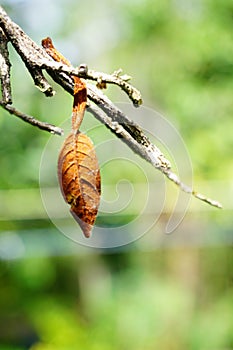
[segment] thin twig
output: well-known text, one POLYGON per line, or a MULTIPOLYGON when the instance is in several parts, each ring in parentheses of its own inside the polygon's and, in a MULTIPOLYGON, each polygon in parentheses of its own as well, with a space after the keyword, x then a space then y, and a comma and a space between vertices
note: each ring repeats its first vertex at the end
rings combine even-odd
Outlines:
POLYGON ((93 70, 88 70, 86 76, 83 77, 90 80, 98 81, 98 85, 100 88, 102 83, 106 84, 108 83, 117 85, 124 91, 125 91, 135 106, 137 107, 142 104, 142 99, 141 94, 138 90, 128 83, 128 79, 132 78, 126 75, 120 76, 121 70, 119 70, 110 75, 105 73, 97 72, 93 70))
POLYGON ((12 114, 18 117, 24 121, 43 130, 47 131, 53 134, 60 135, 60 136, 63 135, 63 130, 60 128, 51 124, 44 122, 38 120, 33 117, 19 111, 15 108, 8 104, 5 104, 5 102, 1 100, 0 101, 0 105, 7 111, 11 114, 12 114))
POLYGON ((161 169, 161 170, 167 177, 170 180, 180 188, 183 192, 191 194, 198 199, 207 203, 210 204, 210 205, 221 209, 222 208, 222 204, 215 200, 208 198, 202 194, 201 194, 194 190, 190 188, 190 187, 183 183, 181 181, 175 173, 174 173, 169 169, 161 169))

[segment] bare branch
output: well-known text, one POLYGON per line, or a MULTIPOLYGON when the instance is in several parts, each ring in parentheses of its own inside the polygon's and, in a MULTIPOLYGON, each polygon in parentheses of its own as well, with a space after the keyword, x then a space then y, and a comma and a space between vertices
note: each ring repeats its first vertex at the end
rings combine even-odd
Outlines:
MULTIPOLYGON (((110 83, 118 85, 125 91, 136 106, 140 105, 142 101, 140 92, 128 83, 127 82, 125 76, 121 77, 119 75, 119 71, 109 75, 105 73, 96 72, 93 70, 87 71, 86 73, 81 70, 53 61, 46 52, 33 41, 31 39, 19 26, 12 21, 0 5, 0 25, 8 38, 24 62, 30 73, 31 74, 36 86, 47 96, 54 96, 54 91, 43 75, 42 69, 44 69, 51 72, 51 70, 58 74, 62 72, 67 74, 69 76, 74 75, 95 81, 105 83, 110 83)), ((127 75, 127 80, 130 78, 127 75)))
POLYGON ((106 125, 111 131, 115 130, 115 135, 128 145, 133 151, 146 160, 157 169, 161 171, 166 177, 178 186, 183 192, 192 194, 195 197, 213 206, 218 208, 222 208, 222 205, 218 202, 214 200, 210 199, 203 195, 195 191, 188 186, 181 182, 177 175, 171 171, 169 162, 155 145, 151 143, 147 137, 143 133, 141 129, 133 122, 128 120, 127 116, 124 116, 122 112, 116 108, 116 106, 112 105, 112 110, 108 111, 108 115, 106 114, 97 107, 92 104, 88 106, 88 111, 94 115, 98 120, 106 125), (117 121, 115 119, 117 114, 120 114, 122 118, 127 118, 129 124, 123 126, 117 121), (126 130, 134 130, 134 132, 130 132, 126 130), (143 142, 144 143, 140 143, 142 138, 143 142))
POLYGON ((105 113, 106 113, 109 119, 103 118, 102 122, 106 123, 111 130, 119 137, 136 153, 149 162, 158 169, 170 169, 170 163, 164 156, 160 150, 153 144, 143 132, 141 128, 135 122, 131 120, 119 109, 99 90, 94 87, 93 85, 87 84, 88 90, 88 97, 105 113))
POLYGON ((60 128, 46 122, 43 122, 38 120, 33 117, 19 111, 10 105, 5 103, 4 101, 0 100, 0 105, 7 111, 11 114, 12 114, 18 117, 24 121, 43 130, 47 131, 53 134, 62 135, 63 135, 63 130, 60 128))
POLYGON ((177 175, 174 173, 169 169, 162 169, 161 171, 166 175, 169 180, 170 180, 180 188, 183 192, 191 194, 195 197, 202 201, 203 201, 213 206, 221 209, 222 208, 222 204, 215 200, 210 199, 203 195, 190 188, 190 187, 185 184, 181 182, 177 175))
POLYGON ((137 107, 142 104, 142 100, 141 93, 135 88, 127 82, 127 81, 131 79, 132 78, 127 75, 120 76, 121 70, 120 68, 119 70, 110 75, 105 73, 97 72, 93 70, 88 70, 86 76, 83 77, 90 80, 92 80, 97 81, 98 85, 96 86, 101 87, 102 83, 106 84, 108 83, 118 85, 122 90, 126 92, 129 97, 132 101, 135 106, 137 107))
POLYGON ((9 56, 8 47, 7 48, 8 41, 6 36, 1 28, 0 29, 0 78, 1 82, 2 98, 4 103, 7 104, 11 104, 12 102, 11 92, 10 75, 10 69, 11 65, 9 60, 9 56))
POLYGON ((41 67, 43 63, 43 60, 48 59, 44 50, 36 45, 25 33, 19 26, 12 21, 0 5, 0 25, 8 39, 12 44, 24 62, 30 73, 37 87, 48 96, 54 96, 54 91, 45 78, 42 73, 41 67))
MULTIPOLYGON (((73 96, 74 83, 72 76, 77 76, 89 80, 96 81, 98 87, 105 88, 107 84, 114 84, 119 86, 129 97, 135 106, 139 106, 142 102, 141 93, 127 82, 131 78, 126 75, 121 76, 121 70, 117 71, 110 75, 105 73, 97 72, 93 70, 83 69, 83 65, 78 68, 74 68, 55 61, 48 55, 44 49, 40 47, 28 37, 20 27, 11 20, 0 5, 0 28, 7 39, 2 44, 3 69, 2 81, 3 101, 0 101, 1 106, 11 113, 29 123, 49 132, 60 135, 62 134, 62 129, 48 123, 41 122, 32 117, 18 111, 9 105, 10 97, 10 64, 8 61, 8 55, 6 47, 7 40, 11 42, 17 52, 24 62, 36 85, 47 96, 53 96, 54 90, 43 75, 43 69, 61 86, 73 96), (3 82, 3 79, 8 79, 8 82, 3 82)), ((91 84, 87 84, 87 91, 88 97, 95 105, 89 104, 88 109, 95 117, 103 123, 118 137, 128 145, 131 149, 165 175, 183 191, 191 194, 195 197, 215 207, 221 208, 221 204, 204 196, 193 190, 181 182, 179 178, 171 170, 170 162, 166 159, 162 153, 147 137, 143 132, 139 125, 132 121, 107 98, 101 91, 91 84)))

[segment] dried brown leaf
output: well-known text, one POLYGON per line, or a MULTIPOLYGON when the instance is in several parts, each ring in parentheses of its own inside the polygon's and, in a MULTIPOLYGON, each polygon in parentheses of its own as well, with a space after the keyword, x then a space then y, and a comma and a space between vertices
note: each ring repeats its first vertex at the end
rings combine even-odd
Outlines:
MULTIPOLYGON (((74 99, 72 113, 72 131, 66 139, 60 152, 58 162, 58 175, 60 187, 64 198, 71 206, 70 210, 73 216, 80 226, 85 236, 90 237, 92 228, 94 224, 97 215, 100 199, 100 173, 97 159, 92 141, 85 135, 80 132, 79 129, 83 119, 86 107, 87 93, 85 81, 73 75, 74 87, 74 99)), ((70 63, 54 46, 51 39, 48 37, 42 40, 42 45, 48 54, 56 61, 64 64, 70 67, 70 63)))
POLYGON ((76 133, 72 132, 67 137, 60 152, 58 162, 58 175, 60 187, 64 198, 71 206, 70 210, 73 216, 80 226, 85 236, 90 237, 92 228, 96 218, 100 201, 100 172, 96 155, 93 143, 86 135, 79 132, 76 133))

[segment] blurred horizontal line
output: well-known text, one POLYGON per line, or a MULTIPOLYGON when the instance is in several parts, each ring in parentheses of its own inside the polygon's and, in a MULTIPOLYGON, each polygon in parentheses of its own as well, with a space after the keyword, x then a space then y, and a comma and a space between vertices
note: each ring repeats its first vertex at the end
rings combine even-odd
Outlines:
MULTIPOLYGON (((48 219, 48 215, 44 206, 39 187, 38 188, 20 189, 0 190, 0 220, 17 220, 48 219)), ((233 182, 219 181, 213 181, 211 182, 202 182, 197 184, 198 190, 208 196, 222 202, 224 210, 233 210, 233 182)), ((59 218, 63 218, 67 217, 68 207, 66 204, 62 207, 53 199, 57 197, 59 189, 55 187, 43 188, 43 193, 46 193, 46 197, 53 207, 53 217, 59 218)), ((137 199, 145 190, 146 183, 128 183, 120 185, 119 190, 121 200, 127 202, 127 192, 131 195, 129 190, 132 186, 132 200, 133 198, 134 192, 137 199)), ((166 187, 166 199, 163 213, 169 213, 173 210, 174 202, 180 191, 172 184, 168 183, 166 187)), ((114 185, 103 185, 102 207, 100 207, 100 215, 103 206, 103 213, 105 213, 104 208, 109 205, 105 198, 108 198, 116 194, 116 190, 118 190, 118 186, 114 185)), ((202 202, 197 199, 192 199, 188 211, 192 212, 217 210, 202 202)), ((128 209, 123 210, 119 215, 136 215, 141 209, 142 204, 140 200, 130 204, 128 209)), ((164 200, 163 195, 158 187, 158 183, 150 183, 148 188, 152 188, 155 196, 155 201, 164 200), (160 193, 161 198, 158 197, 160 193)), ((146 214, 151 214, 156 213, 156 208, 153 206, 148 206, 144 212, 146 214)), ((179 207, 174 210, 179 213, 179 207)), ((117 210, 117 198, 115 198, 117 210)), ((187 194, 183 194, 184 196, 188 196, 187 194)))
MULTIPOLYGON (((91 249, 88 245, 88 240, 86 245, 76 243, 62 234, 55 228, 43 228, 45 229, 21 230, 10 230, 0 233, 0 260, 10 260, 30 258, 41 257, 64 256, 70 256, 74 255, 99 253, 100 249, 91 249)), ((148 251, 160 249, 169 249, 189 247, 196 247, 231 246, 233 242, 233 236, 229 229, 223 229, 220 227, 200 225, 194 222, 181 224, 173 233, 168 235, 164 233, 161 225, 155 226, 147 233, 139 239, 135 239, 134 243, 123 246, 119 246, 118 250, 127 251, 134 249, 144 251, 148 251)), ((101 249, 101 251, 108 251, 108 249, 101 249)))

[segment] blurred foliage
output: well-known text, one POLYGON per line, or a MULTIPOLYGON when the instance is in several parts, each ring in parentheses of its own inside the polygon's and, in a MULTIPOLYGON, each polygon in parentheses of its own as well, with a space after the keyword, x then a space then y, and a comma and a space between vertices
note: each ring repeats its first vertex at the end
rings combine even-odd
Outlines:
MULTIPOLYGON (((4 324, 13 326, 7 333, 12 343, 17 345, 32 341, 36 343, 29 349, 69 349, 74 348, 97 349, 156 349, 192 349, 233 348, 233 299, 232 290, 229 286, 232 261, 231 248, 222 248, 202 249, 188 248, 172 251, 160 251, 149 253, 135 252, 101 256, 88 254, 78 258, 59 258, 29 259, 9 263, 1 268, 1 338, 6 337, 4 324), (18 322, 24 331, 21 340, 17 331, 18 322), (222 266, 214 271, 213 266, 222 266)), ((22 349, 28 348, 24 345, 22 349)))
MULTIPOLYGON (((60 350, 77 349, 96 350, 127 349, 194 350, 233 349, 233 300, 232 247, 223 246, 187 247, 143 252, 134 247, 122 252, 110 251, 106 254, 98 251, 86 250, 80 255, 61 257, 39 256, 0 261, 0 350, 60 350)), ((141 90, 145 104, 163 112, 179 130, 190 153, 196 178, 231 181, 233 169, 232 151, 233 107, 232 93, 233 83, 232 0, 202 0, 197 1, 167 0, 111 0, 111 7, 108 0, 95 2, 89 1, 6 1, 1 2, 14 20, 18 23, 37 41, 50 34, 56 44, 72 62, 86 61, 92 69, 110 72, 120 67, 133 77, 132 83, 141 90)), ((18 120, 1 110, 0 127, 0 189, 12 189, 39 187, 37 175, 42 152, 50 136, 43 132, 18 120)), ((48 100, 34 88, 23 64, 11 49, 14 105, 19 109, 38 118, 59 125, 70 115, 72 99, 58 87, 56 96, 48 100)), ((107 165, 103 177, 106 184, 113 183, 127 176, 133 181, 144 176, 132 166, 119 165, 116 169, 107 165)), ((1 231, 8 230, 15 232, 27 227, 38 245, 38 240, 35 236, 34 228, 43 227, 45 235, 50 225, 38 220, 1 222, 1 231)), ((232 233, 231 215, 222 214, 218 227, 230 225, 229 237, 232 233)), ((108 91, 113 100, 126 99, 116 88, 110 87, 108 91)), ((202 219, 214 223, 216 214, 205 212, 205 219, 193 215, 197 221, 202 219)), ((101 128, 92 134, 94 139, 104 137, 108 131, 101 128)), ((18 207, 23 200, 19 198, 17 202, 18 207)))

